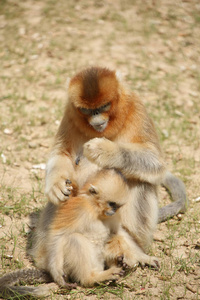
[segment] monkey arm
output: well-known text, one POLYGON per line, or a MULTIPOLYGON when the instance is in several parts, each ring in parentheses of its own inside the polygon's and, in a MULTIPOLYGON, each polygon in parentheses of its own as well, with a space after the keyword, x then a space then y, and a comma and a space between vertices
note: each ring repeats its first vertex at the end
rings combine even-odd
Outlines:
POLYGON ((144 145, 137 144, 129 145, 123 144, 125 145, 119 145, 119 157, 116 163, 113 159, 113 164, 115 168, 119 169, 125 177, 129 179, 136 178, 142 181, 146 181, 153 184, 158 184, 161 182, 163 174, 165 170, 164 166, 161 160, 155 151, 149 148, 144 145))
POLYGON ((165 168, 161 158, 160 158, 158 150, 153 148, 153 146, 146 144, 132 143, 115 143, 111 141, 104 138, 96 138, 91 140, 84 145, 84 149, 83 154, 90 160, 98 165, 103 168, 114 168, 118 170, 128 179, 137 179, 148 182, 152 184, 160 184, 165 172, 165 168))
POLYGON ((116 168, 128 179, 134 178, 154 184, 161 184, 166 187, 170 194, 173 202, 166 206, 160 208, 159 210, 158 223, 163 222, 181 212, 182 213, 186 211, 188 204, 184 183, 168 171, 166 171, 158 150, 147 144, 139 144, 135 143, 131 144, 127 143, 119 144, 121 143, 115 143, 106 139, 100 139, 96 138, 96 139, 91 140, 84 145, 84 155, 90 160, 101 166, 103 168, 116 168))
POLYGON ((64 201, 68 199, 73 189, 76 184, 74 184, 75 180, 74 179, 74 167, 70 156, 63 154, 55 154, 57 155, 52 155, 52 156, 49 160, 46 167, 46 175, 45 192, 48 198, 53 204, 57 205, 60 201, 64 201))

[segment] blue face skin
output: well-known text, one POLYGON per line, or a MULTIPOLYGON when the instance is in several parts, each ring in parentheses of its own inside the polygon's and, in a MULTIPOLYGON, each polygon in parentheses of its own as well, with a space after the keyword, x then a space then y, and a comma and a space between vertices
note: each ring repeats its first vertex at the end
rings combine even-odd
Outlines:
POLYGON ((109 119, 108 117, 107 119, 103 118, 102 113, 109 111, 109 110, 112 104, 108 103, 104 105, 95 109, 79 108, 79 109, 82 114, 87 116, 91 118, 90 119, 89 122, 92 127, 98 132, 103 132, 107 126, 109 119))
POLYGON ((119 205, 115 202, 110 202, 106 203, 108 204, 108 209, 105 213, 106 216, 111 216, 115 214, 116 212, 120 207, 120 205, 119 205))

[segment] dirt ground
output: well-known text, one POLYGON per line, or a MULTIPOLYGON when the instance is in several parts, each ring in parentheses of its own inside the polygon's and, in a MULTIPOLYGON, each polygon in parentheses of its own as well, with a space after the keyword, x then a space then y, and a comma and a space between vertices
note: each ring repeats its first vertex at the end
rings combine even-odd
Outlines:
MULTIPOLYGON (((45 205, 44 184, 45 166, 53 139, 62 116, 66 97, 66 81, 77 71, 89 65, 104 66, 120 70, 128 85, 144 102, 156 125, 162 146, 166 163, 171 171, 184 181, 190 203, 187 213, 174 218, 158 226, 150 252, 160 259, 161 267, 159 271, 138 268, 113 286, 102 285, 93 289, 78 289, 69 293, 52 294, 48 299, 200 299, 200 139, 200 2, 196 0, 123 0, 109 1, 87 0, 82 1, 64 0, 0 0, 0 7, 0 225, 0 274, 28 266, 32 267, 32 261, 26 254, 28 239, 35 226, 39 210, 45 205)), ((170 201, 165 189, 160 189, 160 206, 170 201)))

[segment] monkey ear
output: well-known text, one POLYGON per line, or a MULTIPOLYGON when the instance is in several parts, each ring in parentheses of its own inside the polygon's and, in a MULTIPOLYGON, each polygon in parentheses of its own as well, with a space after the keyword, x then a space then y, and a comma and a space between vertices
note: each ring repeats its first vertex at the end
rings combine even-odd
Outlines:
POLYGON ((120 71, 116 71, 115 74, 118 81, 121 82, 123 78, 121 77, 123 77, 121 72, 120 71))
POLYGON ((98 191, 96 187, 91 184, 90 183, 90 187, 89 190, 90 194, 97 195, 98 193, 98 191))

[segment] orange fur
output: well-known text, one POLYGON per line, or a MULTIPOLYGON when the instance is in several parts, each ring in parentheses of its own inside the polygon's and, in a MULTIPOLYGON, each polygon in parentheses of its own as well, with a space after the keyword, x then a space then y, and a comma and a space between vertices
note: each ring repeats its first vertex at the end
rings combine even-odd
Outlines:
POLYGON ((144 106, 134 93, 124 90, 123 85, 119 83, 115 76, 115 72, 104 69, 93 68, 91 69, 87 69, 74 77, 71 81, 69 87, 69 97, 63 119, 58 132, 56 140, 56 144, 59 152, 65 151, 66 152, 73 155, 73 151, 77 152, 77 148, 81 147, 84 142, 95 137, 104 137, 113 141, 129 142, 134 143, 150 143, 155 150, 160 152, 160 148, 154 126, 148 115, 144 106), (79 112, 77 112, 77 108, 82 107, 97 108, 111 101, 111 109, 104 114, 109 116, 109 122, 104 132, 100 133, 96 131, 90 126, 88 124, 88 117, 83 115, 79 112), (92 92, 93 98, 87 99, 83 92, 84 86, 82 80, 89 74, 91 75, 86 79, 91 81, 98 81, 95 86, 99 84, 99 88, 92 92), (74 144, 75 137, 81 142, 74 144), (100 74, 98 79, 99 72, 100 74))
MULTIPOLYGON (((170 173, 166 173, 158 138, 152 121, 148 115, 142 102, 133 92, 129 91, 118 77, 116 72, 105 68, 91 67, 80 72, 73 77, 69 84, 68 97, 65 110, 47 166, 46 177, 46 186, 45 190, 49 200, 56 205, 69 199, 70 192, 65 185, 65 179, 69 179, 77 185, 79 190, 85 184, 89 177, 102 169, 113 168, 121 172, 128 181, 130 196, 128 201, 121 210, 122 224, 131 237, 135 240, 142 249, 147 249, 150 244, 158 220, 157 187, 167 178, 166 182, 173 186, 174 177, 170 173), (108 104, 108 109, 103 108, 108 104)), ((177 206, 183 208, 185 204, 184 200, 177 206)), ((172 204, 169 208, 173 214, 172 204)))

